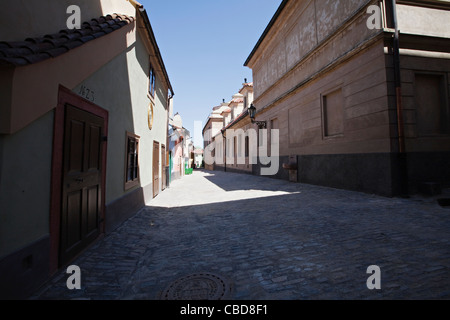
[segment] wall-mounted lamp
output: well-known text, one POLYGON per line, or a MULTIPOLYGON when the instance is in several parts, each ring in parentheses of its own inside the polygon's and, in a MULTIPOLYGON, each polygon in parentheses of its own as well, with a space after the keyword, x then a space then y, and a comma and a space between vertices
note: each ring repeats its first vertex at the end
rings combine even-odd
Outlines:
POLYGON ((248 109, 249 115, 251 119, 252 123, 257 124, 257 125, 259 128, 260 129, 266 129, 267 127, 267 122, 265 121, 255 121, 256 112, 256 108, 252 103, 248 109))

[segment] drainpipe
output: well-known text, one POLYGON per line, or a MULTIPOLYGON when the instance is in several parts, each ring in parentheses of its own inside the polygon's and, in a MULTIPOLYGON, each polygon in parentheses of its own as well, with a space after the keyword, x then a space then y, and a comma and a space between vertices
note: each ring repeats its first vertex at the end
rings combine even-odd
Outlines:
POLYGON ((404 128, 403 110, 402 101, 401 73, 400 60, 400 53, 399 32, 397 12, 396 0, 391 0, 393 20, 395 30, 393 42, 393 57, 395 80, 396 103, 397 113, 398 146, 399 157, 400 185, 400 191, 402 196, 407 196, 408 192, 408 180, 407 167, 406 152, 404 128))
POLYGON ((392 4, 393 20, 395 31, 393 43, 393 54, 395 74, 396 101, 397 109, 398 134, 399 150, 400 153, 405 153, 404 125, 403 118, 402 96, 401 79, 400 58, 400 54, 399 33, 397 16, 396 5, 396 0, 392 0, 392 4))
POLYGON ((226 133, 225 135, 226 131, 227 130, 222 129, 221 131, 224 141, 224 147, 225 151, 224 156, 224 165, 225 163, 224 171, 227 172, 227 161, 226 163, 227 157, 227 148, 226 133))

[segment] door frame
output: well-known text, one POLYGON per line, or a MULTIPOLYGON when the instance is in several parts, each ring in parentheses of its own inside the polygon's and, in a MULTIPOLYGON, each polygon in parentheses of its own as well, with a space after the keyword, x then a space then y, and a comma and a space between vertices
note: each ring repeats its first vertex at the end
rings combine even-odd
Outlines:
MULTIPOLYGON (((57 272, 59 268, 59 259, 62 200, 63 166, 65 121, 66 111, 65 104, 69 104, 79 109, 93 114, 104 119, 104 128, 103 137, 107 138, 108 128, 108 111, 93 103, 79 96, 70 90, 61 85, 58 90, 58 102, 55 110, 54 121, 51 179, 50 217, 50 265, 49 269, 51 275, 57 272)), ((105 232, 105 202, 107 150, 107 139, 103 139, 101 154, 102 154, 102 168, 103 168, 101 180, 101 220, 99 227, 101 234, 105 232)))
POLYGON ((161 166, 161 158, 160 160, 161 152, 161 144, 157 141, 153 141, 152 156, 152 180, 153 198, 156 198, 160 193, 160 189, 159 184, 161 177, 160 172, 159 174, 159 169, 161 166), (155 169, 155 163, 156 155, 158 158, 158 162, 156 170, 155 169), (158 178, 158 183, 156 186, 155 181, 155 176, 159 177, 158 178), (155 152, 155 146, 157 146, 158 150, 159 151, 155 152))
POLYGON ((163 191, 167 188, 166 183, 167 176, 166 175, 167 157, 166 146, 163 144, 161 144, 161 157, 160 161, 161 171, 161 191, 163 191))

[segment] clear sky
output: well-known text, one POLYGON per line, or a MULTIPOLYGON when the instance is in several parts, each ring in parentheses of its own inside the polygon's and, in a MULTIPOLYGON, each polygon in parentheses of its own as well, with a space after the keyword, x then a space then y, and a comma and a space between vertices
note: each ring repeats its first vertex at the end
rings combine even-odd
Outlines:
POLYGON ((203 146, 202 137, 194 133, 194 121, 200 121, 205 122, 213 107, 219 105, 223 99, 231 100, 232 96, 241 88, 245 78, 252 82, 252 71, 243 65, 279 6, 283 0, 140 0, 147 12, 171 82, 175 93, 174 100, 174 113, 179 112, 182 117, 184 127, 191 131, 196 146, 203 146))

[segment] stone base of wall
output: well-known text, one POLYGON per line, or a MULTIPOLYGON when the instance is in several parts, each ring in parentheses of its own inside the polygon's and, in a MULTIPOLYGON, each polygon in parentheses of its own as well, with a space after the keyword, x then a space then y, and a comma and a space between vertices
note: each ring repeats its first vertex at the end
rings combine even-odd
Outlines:
MULTIPOLYGON (((360 154, 316 155, 297 155, 298 166, 297 175, 298 182, 375 194, 385 196, 396 196, 418 193, 424 183, 436 183, 444 187, 450 187, 450 152, 430 152, 428 153, 409 153, 402 157, 398 154, 390 153, 360 154), (406 172, 402 174, 403 165, 406 164, 406 172)), ((289 170, 283 169, 283 164, 289 162, 289 157, 281 156, 279 163, 279 169, 276 174, 268 177, 289 181, 289 170)), ((259 164, 252 167, 252 175, 261 175, 261 167, 269 167, 259 164)), ((241 170, 234 170, 227 168, 228 172, 248 173, 241 170)))
POLYGON ((106 234, 113 232, 116 229, 124 222, 130 218, 134 215, 141 209, 145 206, 145 195, 153 194, 152 184, 145 187, 140 187, 133 191, 128 193, 115 201, 111 203, 106 206, 105 221, 105 230, 106 234))
POLYGON ((49 266, 50 240, 49 236, 47 236, 5 257, 0 260, 0 300, 18 300, 25 299, 47 281, 49 277, 49 266))

